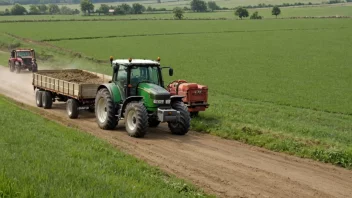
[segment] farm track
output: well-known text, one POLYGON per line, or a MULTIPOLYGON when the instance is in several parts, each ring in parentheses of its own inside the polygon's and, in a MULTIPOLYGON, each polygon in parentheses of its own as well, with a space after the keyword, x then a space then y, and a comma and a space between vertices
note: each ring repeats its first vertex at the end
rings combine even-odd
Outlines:
POLYGON ((76 127, 95 136, 106 140, 116 147, 141 159, 153 165, 159 166, 162 170, 186 179, 203 188, 206 192, 215 194, 220 197, 352 197, 352 171, 307 159, 303 159, 288 155, 269 151, 261 148, 251 146, 234 141, 226 140, 206 134, 191 132, 184 136, 175 136, 170 134, 166 125, 150 131, 145 138, 139 139, 129 137, 125 131, 123 121, 119 125, 116 130, 110 131, 99 130, 93 114, 82 112, 80 119, 72 120, 67 118, 64 103, 54 103, 53 109, 47 110, 35 107, 34 92, 31 83, 31 73, 25 72, 18 74, 12 73, 5 67, 0 67, 0 93, 14 99, 20 104, 27 104, 35 108, 22 105, 24 109, 31 109, 43 116, 68 126, 76 127))

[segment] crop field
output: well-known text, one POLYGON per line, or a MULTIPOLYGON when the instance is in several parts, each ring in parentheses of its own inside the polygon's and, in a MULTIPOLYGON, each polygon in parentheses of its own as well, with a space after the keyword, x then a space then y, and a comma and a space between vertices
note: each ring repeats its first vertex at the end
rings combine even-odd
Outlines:
MULTIPOLYGON (((253 5, 258 5, 259 3, 272 4, 294 3, 298 2, 305 3, 320 3, 323 1, 319 0, 289 0, 291 1, 283 0, 252 0, 248 1, 236 0, 215 0, 216 4, 222 7, 233 8, 238 6, 253 5)), ((129 2, 113 3, 101 3, 114 6, 124 3, 131 5, 134 3, 139 3, 145 6, 146 7, 150 6, 153 8, 162 8, 171 9, 178 6, 179 7, 186 7, 184 6, 190 7, 190 1, 188 0, 179 0, 181 1, 172 0, 160 1, 163 3, 157 3, 156 1, 152 1, 148 0, 149 1, 133 1, 129 2)), ((79 9, 81 5, 77 4, 61 4, 67 6, 74 9, 79 9)), ((11 8, 11 6, 0 6, 0 11, 3 10, 11 8)), ((95 8, 99 7, 100 3, 96 3, 98 4, 94 4, 95 8)), ((25 5, 25 9, 29 9, 29 5, 25 5)))
MULTIPOLYGON (((352 59, 348 54, 352 45, 352 19, 313 19, 291 20, 253 20, 198 21, 121 21, 22 23, 0 23, 1 31, 22 37, 45 42, 37 45, 38 49, 50 49, 48 44, 81 53, 88 57, 107 61, 111 54, 115 58, 141 58, 154 59, 160 56, 162 65, 171 66, 175 69, 175 76, 166 78, 166 82, 176 79, 185 79, 190 81, 209 85, 210 108, 205 112, 200 113, 200 118, 192 119, 192 129, 234 139, 275 150, 335 163, 345 167, 352 167, 352 108, 350 104, 352 97, 350 89, 352 85, 352 70, 350 66, 352 59), (24 29, 32 29, 41 31, 19 31, 24 29)), ((110 64, 100 65, 94 69, 111 75, 110 64)))
MULTIPOLYGON (((169 11, 162 13, 147 13, 139 15, 102 16, 98 16, 66 15, 52 15, 42 16, 38 15, 16 16, 0 16, 0 21, 32 20, 96 20, 119 20, 152 19, 174 19, 173 13, 169 11)), ((316 17, 323 16, 352 16, 352 2, 347 4, 338 6, 337 5, 329 6, 295 7, 285 7, 281 8, 281 13, 277 18, 297 17, 301 17, 312 16, 316 17)), ((218 11, 214 12, 202 13, 186 12, 184 15, 184 19, 238 19, 238 17, 234 15, 233 9, 228 11, 218 11)), ((256 11, 262 16, 266 19, 271 18, 276 18, 271 13, 271 8, 262 8, 260 9, 248 9, 250 15, 251 14, 256 11)), ((0 6, 0 10, 2 9, 0 6)))
POLYGON ((109 196, 128 197, 200 197, 203 193, 181 180, 166 175, 159 170, 148 165, 128 155, 122 153, 103 141, 76 130, 67 128, 26 110, 20 108, 7 99, 0 95, 0 123, 2 123, 0 127, 0 197, 41 197, 45 196, 56 197, 67 197, 71 196, 88 197, 97 195, 105 197, 109 196))

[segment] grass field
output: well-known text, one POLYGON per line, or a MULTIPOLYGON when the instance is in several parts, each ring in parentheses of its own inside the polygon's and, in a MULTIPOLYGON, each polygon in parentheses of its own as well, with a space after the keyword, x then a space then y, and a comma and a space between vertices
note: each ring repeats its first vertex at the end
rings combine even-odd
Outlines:
MULTIPOLYGON (((0 21, 32 20, 43 20, 41 19, 50 20, 116 20, 139 19, 174 19, 172 12, 167 13, 149 14, 134 15, 112 16, 93 16, 71 15, 54 15, 42 16, 38 15, 36 16, 32 15, 26 16, 0 16, 0 21)), ((321 16, 352 16, 352 2, 344 5, 321 6, 305 7, 287 7, 281 8, 281 13, 277 18, 297 17, 314 16, 316 17, 321 16)), ((199 13, 187 12, 183 15, 185 19, 237 19, 239 18, 234 15, 234 11, 230 10, 231 11, 220 11, 204 13, 199 13)), ((262 16, 266 19, 271 18, 276 18, 271 13, 271 8, 262 8, 260 9, 248 9, 250 15, 251 14, 256 11, 262 16)))
MULTIPOLYGON (((346 167, 352 167, 352 108, 350 104, 352 97, 350 91, 352 70, 349 66, 352 61, 348 54, 352 45, 352 19, 303 19, 301 20, 268 20, 254 21, 250 20, 206 21, 124 21, 24 23, 0 23, 1 31, 37 40, 48 40, 49 44, 78 52, 88 57, 107 60, 111 54, 116 58, 155 58, 160 56, 163 65, 171 65, 175 70, 175 76, 166 78, 167 82, 176 79, 184 79, 208 85, 210 89, 210 108, 198 118, 192 120, 192 129, 206 132, 260 146, 274 150, 334 163, 346 167), (32 28, 39 31, 19 31, 32 28)), ((110 65, 98 65, 86 62, 70 63, 71 58, 67 58, 62 64, 111 74, 110 65)), ((35 45, 22 42, 23 46, 34 47, 41 53, 59 53, 63 56, 71 53, 49 47, 35 45)), ((0 39, 4 42, 16 42, 3 35, 0 39)), ((54 66, 57 59, 49 61, 54 66)))
MULTIPOLYGON (((233 8, 238 6, 253 5, 257 5, 260 3, 271 4, 275 5, 277 4, 290 3, 294 3, 299 2, 308 4, 309 2, 314 3, 320 3, 323 1, 319 0, 289 0, 291 1, 283 0, 252 0, 248 1, 236 0, 215 0, 216 4, 222 7, 233 8)), ((162 3, 157 3, 156 1, 152 1, 148 0, 150 1, 133 1, 129 2, 113 3, 102 3, 105 4, 115 6, 124 3, 131 5, 134 3, 138 3, 142 4, 146 7, 150 6, 153 8, 164 8, 171 9, 178 6, 179 7, 186 7, 184 6, 190 7, 190 0, 165 0, 167 1, 162 0, 162 3)), ((80 9, 80 5, 78 4, 61 4, 67 6, 74 9, 80 9)), ((0 6, 0 10, 5 10, 6 8, 10 9, 12 7, 10 6, 0 6)), ((94 4, 95 8, 96 9, 100 7, 100 3, 96 4, 94 4)), ((29 9, 29 5, 24 5, 25 9, 29 9)))
POLYGON ((26 110, 21 109, 0 95, 0 139, 0 197, 91 197, 97 195, 102 197, 203 197, 208 196, 183 181, 165 174, 141 161, 120 152, 107 143, 85 133, 72 129, 66 128, 26 110))

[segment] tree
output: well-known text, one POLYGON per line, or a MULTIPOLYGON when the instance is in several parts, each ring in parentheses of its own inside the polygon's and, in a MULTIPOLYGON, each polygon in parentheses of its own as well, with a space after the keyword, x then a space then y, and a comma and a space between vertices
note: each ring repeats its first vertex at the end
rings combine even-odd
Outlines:
POLYGON ((205 1, 199 0, 192 0, 191 3, 191 9, 196 12, 205 12, 207 9, 207 3, 206 5, 205 1))
POLYGON ((70 15, 74 14, 74 13, 73 9, 70 8, 66 6, 62 6, 60 10, 60 13, 64 15, 70 15))
POLYGON ((216 10, 220 10, 220 8, 216 3, 215 1, 209 1, 208 4, 208 8, 212 11, 216 10))
POLYGON ((109 9, 110 9, 108 5, 105 4, 101 4, 100 8, 97 10, 101 13, 102 13, 106 14, 109 13, 109 9))
POLYGON ((115 8, 114 13, 118 14, 119 15, 129 14, 132 13, 132 7, 129 5, 124 3, 120 5, 115 8))
POLYGON ((250 19, 262 19, 262 16, 259 16, 258 11, 254 12, 250 17, 250 19))
POLYGON ((161 3, 161 0, 157 0, 157 3, 161 3))
POLYGON ((272 10, 272 15, 275 15, 276 17, 277 19, 277 17, 281 12, 280 8, 278 6, 274 6, 272 10))
POLYGON ((27 11, 24 7, 17 3, 11 8, 11 14, 14 15, 25 15, 23 14, 27 13, 27 11))
POLYGON ((249 15, 248 11, 247 10, 247 9, 240 7, 236 9, 235 14, 236 16, 240 17, 241 20, 243 17, 248 17, 249 15))
POLYGON ((10 15, 11 14, 9 10, 9 9, 6 8, 4 14, 5 15, 10 15))
POLYGON ((56 14, 60 13, 60 9, 59 9, 58 5, 54 4, 49 4, 49 6, 48 10, 50 14, 56 14))
POLYGON ((142 14, 142 12, 144 12, 146 10, 144 6, 143 5, 138 3, 134 3, 132 6, 133 13, 136 14, 142 14))
POLYGON ((40 11, 37 6, 33 5, 30 5, 30 10, 29 8, 30 14, 36 15, 40 14, 40 11))
POLYGON ((178 7, 176 7, 173 9, 174 17, 181 20, 183 17, 184 12, 182 8, 178 7))
POLYGON ((88 15, 90 15, 90 12, 94 10, 94 6, 92 2, 89 0, 81 0, 80 7, 81 5, 81 11, 85 13, 88 12, 88 15))
POLYGON ((42 5, 38 5, 38 8, 41 14, 42 13, 43 14, 47 12, 48 8, 45 4, 40 4, 42 5))

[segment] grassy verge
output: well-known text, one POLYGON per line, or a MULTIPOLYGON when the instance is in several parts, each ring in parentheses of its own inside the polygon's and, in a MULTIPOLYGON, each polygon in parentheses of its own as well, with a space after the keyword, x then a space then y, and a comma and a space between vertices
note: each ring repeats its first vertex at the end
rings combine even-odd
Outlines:
POLYGON ((207 196, 191 185, 172 176, 167 175, 143 162, 123 153, 118 151, 109 144, 90 135, 71 129, 62 126, 16 106, 9 100, 0 95, 0 124, 0 164, 0 197, 73 197, 89 197, 93 196, 106 197, 199 197, 207 196))

